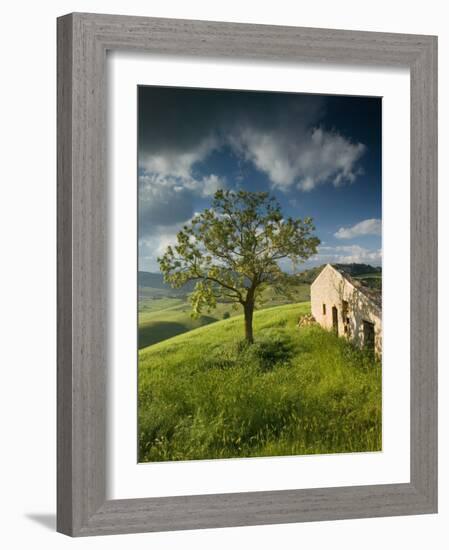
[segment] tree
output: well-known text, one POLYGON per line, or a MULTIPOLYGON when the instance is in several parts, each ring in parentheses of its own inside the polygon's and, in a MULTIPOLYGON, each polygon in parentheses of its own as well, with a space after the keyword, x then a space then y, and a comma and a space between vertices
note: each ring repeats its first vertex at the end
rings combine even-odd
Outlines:
POLYGON ((218 301, 227 302, 243 308, 245 323, 245 335, 247 343, 253 343, 253 315, 256 304, 260 299, 264 289, 271 285, 278 290, 286 289, 296 278, 282 270, 279 261, 290 259, 294 264, 315 254, 320 241, 313 233, 315 229, 311 218, 300 219, 284 218, 279 204, 275 198, 264 192, 218 190, 215 194, 211 207, 196 215, 177 235, 177 245, 167 247, 165 253, 158 261, 165 281, 178 289, 190 281, 197 282, 190 297, 194 314, 199 315, 204 308, 214 309, 218 301))

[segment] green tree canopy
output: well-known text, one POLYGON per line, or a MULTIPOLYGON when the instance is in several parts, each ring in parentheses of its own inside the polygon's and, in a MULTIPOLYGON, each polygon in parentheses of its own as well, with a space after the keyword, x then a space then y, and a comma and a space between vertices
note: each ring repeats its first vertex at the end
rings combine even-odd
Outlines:
POLYGON ((280 265, 281 260, 290 259, 294 264, 305 260, 315 253, 320 241, 313 233, 315 229, 311 218, 300 219, 284 218, 279 204, 275 198, 264 192, 218 190, 215 194, 211 207, 196 215, 177 235, 177 245, 167 247, 166 252, 158 261, 166 282, 178 289, 190 281, 197 281, 194 290, 190 297, 194 314, 200 314, 204 308, 213 309, 218 301, 229 302, 243 307, 245 319, 245 335, 248 342, 253 343, 253 329, 252 324, 254 308, 264 289, 269 285, 279 289, 286 288, 295 277, 283 271, 280 265))

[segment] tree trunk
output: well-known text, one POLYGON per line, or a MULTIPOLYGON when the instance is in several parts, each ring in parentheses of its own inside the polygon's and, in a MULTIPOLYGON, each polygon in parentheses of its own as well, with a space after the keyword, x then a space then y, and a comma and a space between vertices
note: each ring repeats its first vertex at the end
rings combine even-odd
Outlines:
POLYGON ((253 333, 253 320, 254 302, 247 302, 244 307, 245 327, 245 336, 247 343, 251 344, 254 342, 253 333))

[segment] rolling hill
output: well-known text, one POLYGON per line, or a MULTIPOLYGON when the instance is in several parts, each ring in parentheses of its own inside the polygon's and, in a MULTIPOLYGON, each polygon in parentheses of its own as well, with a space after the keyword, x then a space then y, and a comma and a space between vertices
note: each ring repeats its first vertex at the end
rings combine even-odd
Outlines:
POLYGON ((195 329, 139 351, 139 462, 156 461, 367 451, 381 451, 381 369, 372 356, 355 349, 343 339, 316 326, 297 327, 298 318, 311 310, 308 302, 274 307, 256 312, 254 320, 256 342, 251 346, 243 344, 243 318, 239 316, 195 329))
MULTIPOLYGON (((159 342, 199 327, 219 321, 226 317, 231 317, 241 314, 241 306, 234 310, 231 303, 218 303, 216 308, 194 319, 189 301, 189 296, 192 286, 180 289, 163 288, 165 284, 162 279, 162 275, 152 273, 146 274, 139 272, 139 280, 144 284, 154 284, 154 287, 145 286, 139 287, 139 309, 138 313, 139 327, 139 349, 159 342)), ((292 299, 276 293, 273 289, 269 288, 264 292, 262 308, 288 303, 292 299)), ((299 283, 294 293, 294 301, 301 302, 310 300, 310 288, 308 284, 299 283)))
MULTIPOLYGON (((226 317, 232 317, 241 313, 241 309, 233 310, 230 304, 222 303, 218 304, 216 309, 206 312, 197 319, 192 319, 189 295, 195 284, 190 283, 179 289, 174 289, 164 282, 162 274, 139 271, 138 275, 139 295, 139 349, 168 339, 196 328, 216 322, 226 317)), ((297 276, 298 284, 292 298, 277 294, 270 288, 265 291, 263 298, 264 302, 259 308, 263 309, 292 302, 305 302, 310 300, 310 285, 325 265, 303 271, 297 276)), ((379 289, 381 285, 381 268, 363 264, 338 264, 338 267, 343 269, 369 287, 379 289)))

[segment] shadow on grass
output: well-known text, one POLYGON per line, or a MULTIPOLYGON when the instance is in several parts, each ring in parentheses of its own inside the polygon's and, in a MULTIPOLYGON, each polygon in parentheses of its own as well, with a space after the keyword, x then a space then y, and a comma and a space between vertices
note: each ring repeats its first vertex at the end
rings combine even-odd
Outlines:
POLYGON ((174 322, 163 321, 139 328, 139 349, 155 344, 191 330, 198 327, 210 324, 218 320, 209 316, 201 316, 197 321, 194 327, 185 325, 185 324, 174 322))

